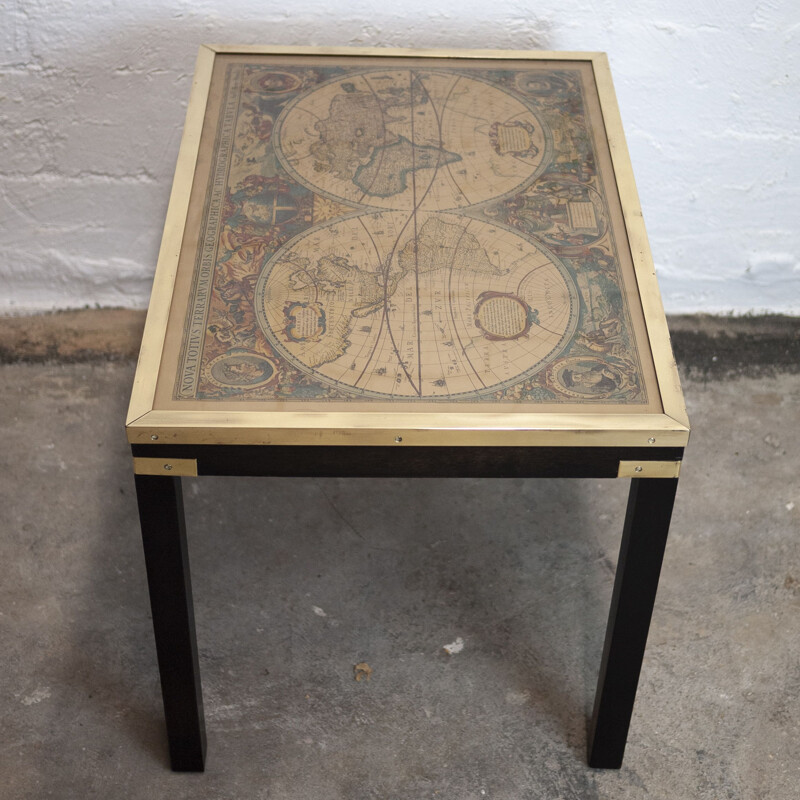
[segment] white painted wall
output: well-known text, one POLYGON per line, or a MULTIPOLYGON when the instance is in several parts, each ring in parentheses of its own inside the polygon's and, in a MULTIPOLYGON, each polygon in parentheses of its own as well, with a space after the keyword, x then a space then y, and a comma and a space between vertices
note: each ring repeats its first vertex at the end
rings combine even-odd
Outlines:
POLYGON ((695 0, 487 2, 483 0, 354 0, 344 3, 307 0, 0 0, 0 313, 95 305, 146 306, 197 48, 203 42, 587 50, 604 50, 609 54, 666 307, 669 312, 773 311, 800 314, 800 4, 795 0, 695 0))

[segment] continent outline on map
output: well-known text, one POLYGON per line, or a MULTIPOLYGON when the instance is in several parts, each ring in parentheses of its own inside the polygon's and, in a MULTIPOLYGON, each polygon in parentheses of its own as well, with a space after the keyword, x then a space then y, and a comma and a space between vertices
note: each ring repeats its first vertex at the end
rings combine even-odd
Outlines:
MULTIPOLYGON (((342 230, 331 236, 331 230, 348 224, 365 227, 367 238, 373 239, 367 226, 386 227, 388 212, 370 212, 324 223, 291 239, 265 265, 255 289, 256 315, 272 346, 302 372, 332 386, 348 386, 347 382, 321 373, 317 369, 340 358, 349 352, 355 327, 368 316, 384 312, 382 324, 392 328, 385 318, 397 308, 394 297, 402 281, 411 277, 429 278, 434 286, 444 281, 444 274, 471 275, 487 280, 505 278, 515 268, 525 281, 526 259, 539 258, 538 270, 549 266, 552 276, 558 275, 561 289, 569 299, 564 328, 524 372, 536 371, 551 359, 571 337, 578 322, 578 291, 565 265, 537 243, 523 240, 508 226, 472 219, 471 223, 484 235, 512 236, 528 249, 510 254, 509 268, 501 268, 491 261, 476 234, 453 221, 460 218, 451 212, 430 213, 413 236, 409 230, 386 259, 378 250, 371 265, 361 265, 329 250, 316 252, 316 264, 301 247, 311 236, 330 242, 343 236, 342 230), (283 336, 286 326, 286 309, 306 302, 324 305, 328 329, 323 339, 298 344, 296 338, 283 336), (336 300, 345 309, 337 314, 329 306, 336 300), (419 269, 412 268, 418 259, 419 269)), ((437 391, 448 386, 448 377, 437 374, 427 382, 436 388, 419 400, 489 396, 521 379, 519 375, 461 392, 437 391)), ((473 339, 483 338, 491 342, 520 338, 494 335, 475 323, 474 306, 491 290, 488 282, 467 299, 467 309, 459 326, 453 318, 450 328, 458 339, 457 326, 465 340, 464 328, 474 328, 473 339)), ((398 397, 397 393, 354 386, 350 389, 368 397, 398 397)), ((531 309, 524 333, 540 323, 538 310, 531 309)), ((460 345, 474 348, 474 342, 458 340, 460 345)), ((404 360, 396 347, 394 353, 399 363, 404 360)), ((528 302, 518 301, 530 309, 528 302)))
MULTIPOLYGON (((490 203, 501 197, 510 196, 533 183, 542 173, 552 153, 553 147, 552 135, 547 124, 543 123, 538 111, 530 105, 522 95, 512 89, 504 88, 503 92, 513 97, 519 103, 536 119, 538 129, 543 138, 542 147, 533 149, 538 157, 539 168, 534 170, 523 180, 506 191, 478 201, 441 207, 440 210, 460 209, 490 203)), ((315 86, 313 91, 319 91, 333 86, 351 82, 355 78, 363 78, 374 73, 398 71, 397 67, 387 70, 381 70, 374 67, 363 67, 350 70, 346 76, 337 75, 315 86)), ((421 77, 432 76, 445 76, 459 79, 466 78, 497 90, 496 85, 476 72, 468 75, 439 67, 428 67, 418 71, 421 77)), ((278 156, 287 172, 302 183, 332 199, 342 200, 341 196, 327 190, 323 187, 308 183, 308 179, 296 170, 293 157, 279 151, 278 156)), ((275 122, 275 138, 280 141, 283 126, 292 109, 304 99, 304 93, 300 92, 283 110, 275 122)), ((360 207, 373 208, 387 207, 366 201, 363 197, 359 200, 349 199, 345 201, 360 207)), ((486 120, 487 139, 495 150, 495 141, 492 137, 492 121, 486 120)), ((341 166, 341 159, 337 159, 333 171, 338 172, 341 166)), ((432 102, 429 95, 425 93, 423 104, 427 105, 432 102)), ((463 160, 463 154, 449 153, 454 159, 463 160)), ((341 174, 349 178, 351 171, 344 169, 341 174)), ((404 107, 400 104, 396 103, 389 107, 404 107)), ((362 152, 359 145, 356 151, 357 155, 362 152)), ((381 198, 382 194, 374 194, 374 198, 381 198)), ((388 141, 385 145, 392 145, 394 141, 388 141)), ((440 166, 448 166, 446 161, 440 166)), ((386 197, 391 197, 396 195, 390 194, 386 197)))

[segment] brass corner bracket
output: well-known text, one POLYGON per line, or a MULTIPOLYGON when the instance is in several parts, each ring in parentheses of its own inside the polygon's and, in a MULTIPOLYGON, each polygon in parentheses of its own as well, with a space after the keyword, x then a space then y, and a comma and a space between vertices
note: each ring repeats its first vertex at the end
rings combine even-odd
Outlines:
POLYGON ((618 473, 617 477, 626 478, 675 478, 679 477, 681 461, 643 461, 620 461, 618 473))
POLYGON ((198 476, 197 459, 170 459, 146 457, 133 457, 134 473, 138 475, 181 476, 198 476))

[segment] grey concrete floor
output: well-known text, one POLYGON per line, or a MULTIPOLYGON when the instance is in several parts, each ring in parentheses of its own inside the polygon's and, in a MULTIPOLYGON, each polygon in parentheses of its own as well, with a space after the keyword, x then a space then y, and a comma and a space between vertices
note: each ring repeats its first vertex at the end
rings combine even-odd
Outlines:
POLYGON ((741 798, 796 799, 800 782, 800 375, 684 382, 693 426, 623 770, 604 772, 585 767, 586 722, 594 691, 627 491, 627 481, 188 479, 185 492, 209 743, 207 772, 198 776, 169 772, 128 446, 122 428, 133 365, 109 364, 13 364, 0 367, 0 465, 0 716, 0 798, 274 798, 278 800, 528 799, 741 798), (355 682, 353 664, 368 662, 372 680, 355 682), (442 647, 461 638, 464 649, 449 656, 442 647))

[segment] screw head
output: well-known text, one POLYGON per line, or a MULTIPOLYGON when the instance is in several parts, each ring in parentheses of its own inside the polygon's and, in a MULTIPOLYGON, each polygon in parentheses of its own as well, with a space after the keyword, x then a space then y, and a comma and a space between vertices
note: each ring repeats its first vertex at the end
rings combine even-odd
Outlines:
POLYGON ((165 470, 169 471, 173 469, 173 466, 170 464, 165 464, 164 467, 165 470))
POLYGON ((151 440, 155 441, 159 438, 157 434, 152 434, 150 438, 151 438, 151 440))
POLYGON ((403 440, 401 436, 396 436, 394 440, 397 443, 401 443, 403 440))
POLYGON ((636 466, 634 469, 634 471, 638 473, 643 471, 643 467, 641 466, 636 466))
POLYGON ((650 444, 654 444, 656 441, 655 437, 651 437, 647 440, 650 444))

